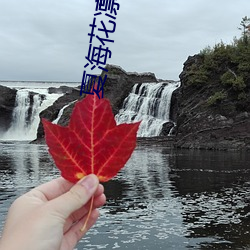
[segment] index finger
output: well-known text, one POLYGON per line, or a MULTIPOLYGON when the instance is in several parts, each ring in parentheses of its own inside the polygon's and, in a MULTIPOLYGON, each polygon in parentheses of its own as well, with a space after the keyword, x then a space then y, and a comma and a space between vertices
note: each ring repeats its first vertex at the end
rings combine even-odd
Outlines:
POLYGON ((74 184, 66 180, 62 177, 58 177, 60 178, 54 179, 51 181, 43 184, 35 188, 34 191, 38 191, 42 193, 46 198, 47 200, 51 200, 61 195, 70 190, 70 189, 74 184))

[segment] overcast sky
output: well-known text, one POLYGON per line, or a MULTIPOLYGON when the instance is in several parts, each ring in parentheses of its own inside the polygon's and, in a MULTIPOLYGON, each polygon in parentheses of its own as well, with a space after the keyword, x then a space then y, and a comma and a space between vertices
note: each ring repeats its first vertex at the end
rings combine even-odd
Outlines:
MULTIPOLYGON (((237 28, 243 16, 250 16, 250 0, 244 0, 138 0, 117 0, 120 5, 120 9, 117 14, 116 31, 109 36, 116 41, 109 47, 112 52, 112 57, 106 62, 118 65, 127 71, 148 72, 154 72, 157 78, 178 80, 178 77, 182 70, 183 64, 189 55, 193 55, 208 45, 212 46, 222 40, 227 43, 231 43, 234 36, 240 37, 240 32, 237 28)), ((90 28, 95 10, 95 0, 0 0, 0 80, 41 80, 64 81, 81 81, 82 75, 86 61, 85 57, 88 53, 90 28)), ((86 71, 91 74, 91 69, 86 71)))

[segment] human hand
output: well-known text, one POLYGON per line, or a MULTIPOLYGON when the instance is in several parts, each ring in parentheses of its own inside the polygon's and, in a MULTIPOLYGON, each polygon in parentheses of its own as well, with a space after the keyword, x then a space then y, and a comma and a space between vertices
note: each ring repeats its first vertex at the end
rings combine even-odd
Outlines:
POLYGON ((95 223, 99 215, 97 208, 105 204, 106 199, 103 186, 99 184, 98 178, 92 174, 84 178, 74 185, 61 177, 44 184, 33 189, 15 200, 9 210, 0 245, 0 250, 72 250, 77 243, 91 226, 95 223), (80 230, 84 225, 89 209, 89 201, 93 195, 94 197, 93 209, 84 232, 80 230))

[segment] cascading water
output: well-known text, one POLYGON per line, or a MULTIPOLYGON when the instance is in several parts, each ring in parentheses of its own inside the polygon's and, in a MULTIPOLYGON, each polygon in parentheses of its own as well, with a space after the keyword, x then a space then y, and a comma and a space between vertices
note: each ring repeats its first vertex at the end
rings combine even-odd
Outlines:
POLYGON ((13 112, 12 119, 12 124, 8 132, 11 133, 12 133, 15 131, 19 130, 18 133, 26 131, 27 125, 26 121, 27 123, 26 117, 28 117, 28 113, 30 108, 30 103, 29 92, 27 91, 19 90, 17 93, 16 97, 15 106, 16 106, 13 112))
POLYGON ((39 113, 54 103, 54 101, 58 99, 62 94, 48 94, 48 89, 19 89, 16 94, 15 107, 13 111, 12 118, 12 123, 10 128, 4 133, 0 139, 3 140, 24 141, 28 141, 36 139, 37 130, 40 120, 39 113), (32 98, 30 93, 33 92, 32 98))
POLYGON ((151 137, 160 135, 162 128, 163 124, 169 121, 169 117, 171 101, 172 93, 176 89, 180 86, 180 82, 162 82, 158 83, 151 83, 135 84, 131 92, 128 97, 124 100, 123 107, 115 117, 117 124, 124 123, 129 123, 138 121, 142 121, 137 134, 138 137, 151 137))
POLYGON ((71 102, 63 107, 59 112, 57 118, 53 121, 52 122, 53 124, 57 124, 62 116, 65 109, 71 105, 72 104, 76 102, 78 100, 75 100, 71 102))

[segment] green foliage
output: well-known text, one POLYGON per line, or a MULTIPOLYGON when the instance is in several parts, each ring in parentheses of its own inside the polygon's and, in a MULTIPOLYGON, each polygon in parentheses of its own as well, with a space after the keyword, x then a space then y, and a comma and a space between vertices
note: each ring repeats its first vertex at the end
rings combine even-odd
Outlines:
POLYGON ((242 76, 239 76, 239 78, 238 76, 233 84, 234 91, 235 89, 237 92, 242 91, 246 88, 246 85, 242 76))
POLYGON ((213 95, 208 98, 207 103, 208 106, 214 106, 219 104, 219 102, 220 104, 222 100, 226 99, 228 95, 227 94, 227 93, 223 91, 218 91, 220 92, 217 92, 213 95))
POLYGON ((233 88, 236 92, 243 91, 246 87, 246 85, 242 76, 238 76, 232 71, 228 71, 222 75, 220 79, 221 79, 221 81, 224 85, 228 85, 228 86, 233 88))
POLYGON ((211 55, 213 53, 213 49, 209 46, 205 47, 205 48, 201 50, 199 54, 201 55, 205 55, 203 56, 207 55, 211 55))
POLYGON ((228 71, 226 72, 222 75, 220 79, 221 79, 221 82, 225 85, 227 85, 232 86, 236 78, 233 74, 232 72, 228 71))
POLYGON ((231 60, 232 53, 232 49, 231 46, 227 45, 226 45, 222 42, 214 46, 213 60, 217 61, 220 64, 226 62, 230 60, 231 60))
POLYGON ((250 25, 250 17, 249 19, 247 16, 243 17, 241 22, 240 25, 242 27, 237 28, 242 31, 242 35, 243 41, 246 45, 249 41, 250 31, 249 27, 250 25))
POLYGON ((188 79, 189 84, 197 86, 199 86, 207 82, 208 80, 208 75, 206 70, 202 67, 197 67, 197 65, 195 64, 193 64, 190 69, 188 73, 188 79))
POLYGON ((250 60, 249 62, 243 61, 244 62, 240 62, 238 66, 238 68, 239 72, 245 73, 243 72, 249 73, 250 71, 250 60))
POLYGON ((209 54, 205 56, 204 59, 204 69, 208 72, 214 72, 218 69, 219 63, 215 60, 214 59, 214 54, 209 54))
POLYGON ((221 42, 212 47, 208 46, 201 50, 198 56, 194 57, 192 61, 185 67, 186 84, 203 87, 207 85, 214 86, 209 88, 217 90, 218 91, 208 98, 206 102, 208 106, 216 106, 221 103, 224 99, 228 98, 229 103, 231 103, 236 110, 240 107, 247 107, 242 104, 248 103, 250 95, 250 18, 244 17, 240 23, 242 34, 241 38, 234 38, 232 44, 226 44, 221 41, 221 42))
POLYGON ((246 83, 249 82, 250 82, 250 38, 247 43, 245 42, 243 38, 240 38, 235 45, 235 52, 232 57, 232 62, 238 67, 236 68, 237 74, 241 75, 246 83))

